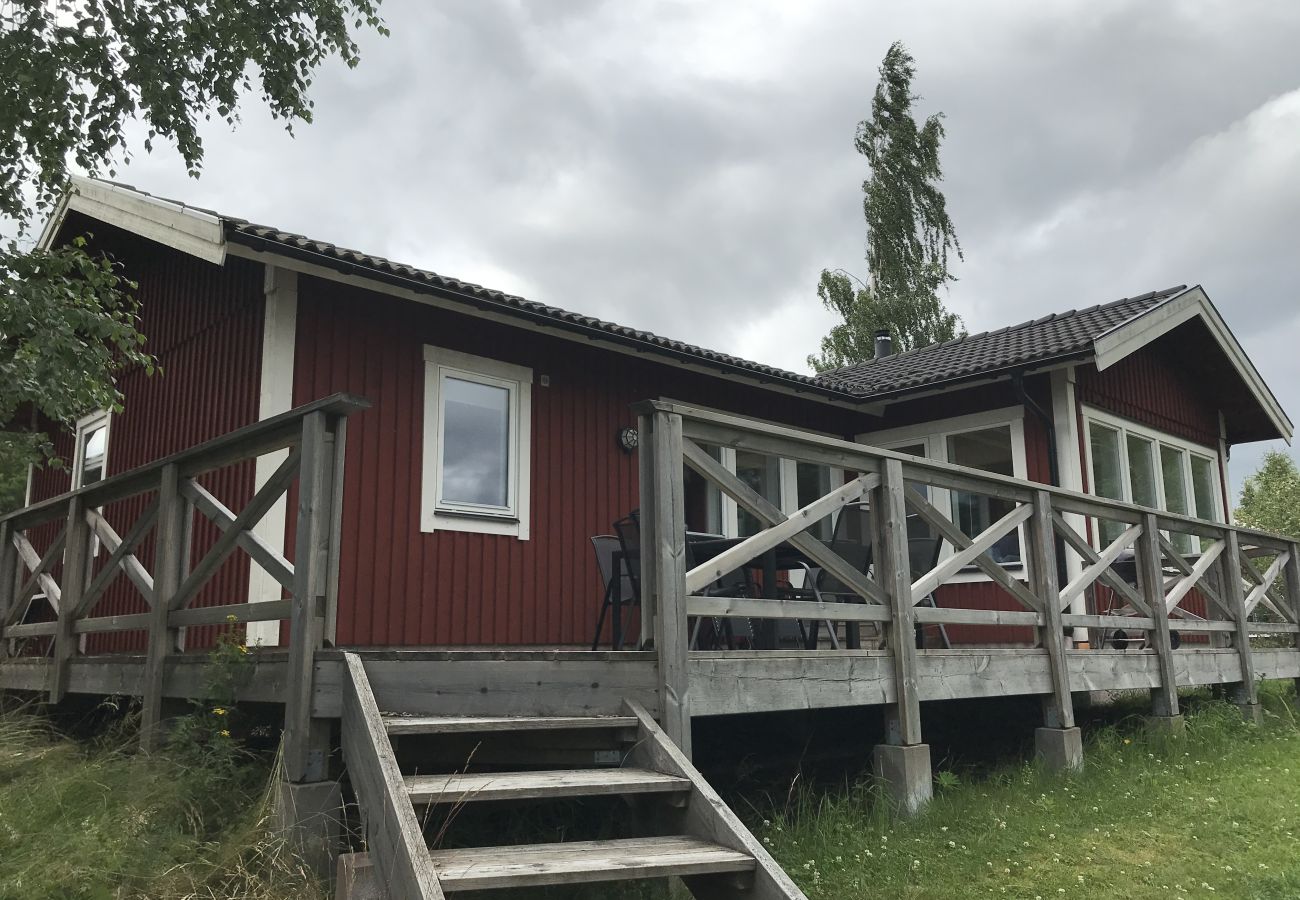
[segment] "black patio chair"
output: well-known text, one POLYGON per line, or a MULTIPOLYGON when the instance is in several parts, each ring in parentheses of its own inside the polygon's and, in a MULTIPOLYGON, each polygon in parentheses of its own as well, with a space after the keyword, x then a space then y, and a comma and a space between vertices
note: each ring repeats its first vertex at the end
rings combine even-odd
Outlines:
POLYGON ((625 631, 623 616, 625 607, 629 612, 638 605, 639 599, 633 585, 619 537, 615 535, 597 535, 590 538, 592 544, 603 589, 602 603, 592 643, 592 651, 598 649, 601 635, 606 617, 612 610, 611 649, 621 650, 625 631))
MULTIPOLYGON (((696 617, 691 627, 689 648, 694 649, 721 649, 725 642, 725 649, 736 649, 734 628, 730 617, 696 617), (710 624, 710 630, 705 634, 706 646, 700 647, 702 627, 706 618, 710 624)), ((699 591, 700 596, 739 597, 749 598, 757 596, 749 567, 745 565, 728 573, 699 591)), ((699 562, 692 543, 689 539, 686 544, 686 566, 688 570, 694 568, 699 562)), ((750 619, 744 619, 751 644, 753 640, 753 627, 750 619)))
MULTIPOLYGON (((871 568, 873 558, 869 507, 865 504, 847 504, 839 512, 828 548, 865 576, 871 568)), ((784 594, 788 599, 809 600, 820 602, 860 602, 861 599, 855 591, 825 568, 805 565, 804 587, 787 589, 784 594)), ((813 620, 804 641, 806 649, 816 649, 819 643, 822 620, 813 620)), ((839 650, 839 642, 836 626, 826 621, 832 647, 839 650)), ((855 625, 850 625, 846 633, 850 647, 858 643, 855 625)))

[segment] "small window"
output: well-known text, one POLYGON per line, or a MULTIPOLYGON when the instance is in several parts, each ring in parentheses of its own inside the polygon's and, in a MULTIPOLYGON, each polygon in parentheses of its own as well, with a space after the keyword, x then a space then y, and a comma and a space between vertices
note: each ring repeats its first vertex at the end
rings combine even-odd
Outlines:
POLYGON ((110 414, 104 410, 82 418, 77 425, 75 443, 73 477, 73 488, 81 488, 98 482, 105 478, 109 436, 110 414))
POLYGON ((511 535, 527 540, 528 516, 531 386, 532 370, 503 362, 426 346, 425 413, 422 498, 422 530, 429 531, 444 529, 511 535))

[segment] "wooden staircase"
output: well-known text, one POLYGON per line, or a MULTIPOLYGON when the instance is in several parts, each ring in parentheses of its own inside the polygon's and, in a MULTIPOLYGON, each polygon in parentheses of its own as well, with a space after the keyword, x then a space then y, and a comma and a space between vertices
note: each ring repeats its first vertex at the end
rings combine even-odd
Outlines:
POLYGON ((431 900, 460 892, 680 877, 695 897, 790 900, 806 898, 647 713, 630 702, 625 715, 594 717, 445 717, 381 715, 359 656, 346 653, 342 737, 345 761, 363 819, 368 852, 344 857, 337 898, 387 897, 391 900, 431 900), (453 829, 457 813, 468 804, 549 802, 582 797, 615 797, 627 802, 619 819, 639 833, 636 837, 429 850, 420 811, 437 841, 453 829), (397 748, 422 750, 426 759, 463 759, 464 747, 490 746, 494 748, 487 764, 500 771, 457 771, 434 774, 403 774, 397 748), (549 768, 551 758, 565 761, 565 768, 549 768))

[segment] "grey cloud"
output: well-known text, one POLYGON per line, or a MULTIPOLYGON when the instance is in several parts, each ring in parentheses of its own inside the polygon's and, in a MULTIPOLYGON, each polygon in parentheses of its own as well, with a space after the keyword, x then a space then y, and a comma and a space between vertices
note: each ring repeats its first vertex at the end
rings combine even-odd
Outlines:
MULTIPOLYGON (((975 331, 1185 281, 1204 283, 1288 409, 1300 417, 1300 367, 1290 349, 1300 335, 1295 297, 1300 271, 1293 249, 1300 225, 1295 116, 1282 98, 1300 88, 1300 6, 1251 0, 1186 3, 1113 0, 919 4, 606 2, 559 3, 463 0, 433 4, 389 0, 384 9, 393 37, 363 39, 363 63, 353 72, 332 66, 316 85, 317 121, 291 140, 253 104, 235 134, 211 130, 204 178, 192 183, 169 152, 139 158, 122 176, 142 187, 641 327, 798 369, 830 322, 813 295, 818 270, 829 265, 862 271, 861 161, 852 148, 854 125, 868 110, 877 65, 890 41, 902 38, 917 56, 922 110, 946 112, 945 189, 968 257, 948 302, 975 331)), ((1254 451, 1241 450, 1233 467, 1240 476, 1254 451)))

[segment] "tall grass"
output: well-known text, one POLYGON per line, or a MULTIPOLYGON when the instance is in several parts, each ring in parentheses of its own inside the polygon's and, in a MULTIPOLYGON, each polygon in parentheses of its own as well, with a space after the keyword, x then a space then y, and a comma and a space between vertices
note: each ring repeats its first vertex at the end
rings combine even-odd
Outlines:
POLYGON ((1028 763, 1007 765, 940 789, 930 809, 915 822, 895 822, 869 783, 831 794, 796 791, 758 823, 755 831, 811 898, 969 898, 973 897, 1052 898, 1300 898, 1300 731, 1287 693, 1272 688, 1264 693, 1265 725, 1246 724, 1235 707, 1199 696, 1189 698, 1186 735, 1173 739, 1146 732, 1138 715, 1091 731, 1087 739, 1085 772, 1069 778, 1047 774, 1028 763))
POLYGON ((249 757, 232 766, 205 767, 183 753, 141 754, 135 751, 130 728, 114 728, 91 742, 80 742, 55 733, 46 720, 28 709, 0 713, 0 898, 100 900, 123 898, 248 898, 268 900, 324 898, 325 894, 271 833, 269 823, 272 761, 249 757))

